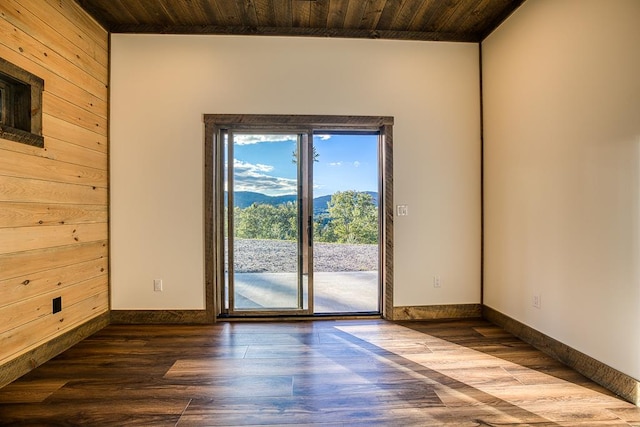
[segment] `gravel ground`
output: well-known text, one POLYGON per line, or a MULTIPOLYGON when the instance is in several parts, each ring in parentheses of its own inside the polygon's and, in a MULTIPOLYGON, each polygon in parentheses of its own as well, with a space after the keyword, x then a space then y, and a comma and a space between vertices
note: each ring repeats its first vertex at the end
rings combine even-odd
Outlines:
MULTIPOLYGON (((297 243, 289 241, 249 239, 235 239, 234 258, 235 272, 241 273, 270 272, 291 272, 296 271, 297 249, 297 243)), ((314 271, 321 272, 368 271, 378 270, 378 245, 358 244, 314 243, 314 271)))

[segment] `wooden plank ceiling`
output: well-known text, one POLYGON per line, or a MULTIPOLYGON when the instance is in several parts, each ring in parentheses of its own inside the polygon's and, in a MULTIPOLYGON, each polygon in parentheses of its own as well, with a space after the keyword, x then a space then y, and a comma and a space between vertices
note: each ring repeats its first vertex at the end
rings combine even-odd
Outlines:
POLYGON ((517 8, 525 0, 75 0, 80 5, 109 31, 115 33, 231 34, 360 38, 372 38, 472 42, 480 42, 517 8))

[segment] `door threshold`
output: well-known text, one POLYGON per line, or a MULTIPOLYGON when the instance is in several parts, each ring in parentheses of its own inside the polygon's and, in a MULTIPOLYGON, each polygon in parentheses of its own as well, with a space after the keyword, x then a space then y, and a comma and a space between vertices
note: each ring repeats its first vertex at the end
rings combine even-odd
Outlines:
POLYGON ((357 313, 353 314, 337 313, 306 315, 288 315, 242 316, 222 315, 218 316, 216 320, 220 322, 226 321, 231 322, 244 321, 253 322, 262 321, 266 322, 271 321, 301 321, 324 320, 352 320, 375 319, 383 319, 382 314, 377 312, 373 313, 357 313))

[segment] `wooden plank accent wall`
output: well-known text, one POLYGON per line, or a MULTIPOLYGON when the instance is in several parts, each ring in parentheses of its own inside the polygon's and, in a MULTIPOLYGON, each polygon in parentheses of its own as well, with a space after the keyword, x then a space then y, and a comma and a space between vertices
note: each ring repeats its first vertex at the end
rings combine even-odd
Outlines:
MULTIPOLYGON (((109 312, 108 232, 108 33, 94 21, 72 0, 2 0, 0 10, 0 57, 44 79, 43 108, 44 149, 0 138, 0 369, 6 373, 0 378, 0 386, 23 374, 36 363, 43 363, 43 357, 34 357, 40 347, 70 346, 105 324, 109 312), (52 314, 52 299, 62 296, 62 311, 52 314)), ((48 347, 47 358, 56 355, 48 347)))

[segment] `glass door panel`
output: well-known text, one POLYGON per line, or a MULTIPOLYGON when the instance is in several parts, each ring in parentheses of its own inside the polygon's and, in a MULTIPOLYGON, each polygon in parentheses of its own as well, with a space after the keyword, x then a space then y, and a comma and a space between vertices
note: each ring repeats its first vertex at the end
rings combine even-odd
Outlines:
POLYGON ((309 312, 309 292, 307 223, 304 219, 306 198, 305 184, 308 173, 305 164, 307 137, 300 134, 281 134, 228 131, 225 147, 225 198, 226 212, 225 240, 226 246, 225 257, 226 307, 231 315, 275 314, 297 312, 309 312))
POLYGON ((313 246, 314 294, 314 313, 323 314, 338 313, 342 314, 365 313, 376 313, 380 311, 379 245, 380 241, 379 194, 379 132, 359 133, 317 133, 313 139, 314 235, 313 246))

